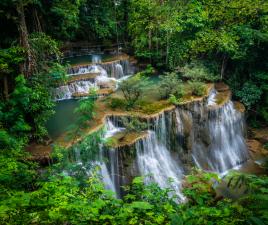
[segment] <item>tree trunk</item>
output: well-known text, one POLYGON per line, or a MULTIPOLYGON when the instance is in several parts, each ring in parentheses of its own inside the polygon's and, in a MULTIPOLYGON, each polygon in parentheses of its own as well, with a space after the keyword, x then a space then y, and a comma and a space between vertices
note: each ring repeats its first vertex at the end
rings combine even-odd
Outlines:
POLYGON ((152 55, 151 57, 152 49, 152 33, 151 29, 149 29, 148 36, 148 41, 149 39, 148 45, 150 52, 150 63, 152 63, 152 55))
POLYGON ((35 30, 38 32, 42 32, 42 29, 40 21, 38 15, 37 10, 34 6, 33 10, 33 14, 35 19, 35 30))
POLYGON ((166 41, 166 66, 168 66, 168 62, 169 52, 169 35, 167 32, 166 41))
POLYGON ((30 47, 29 41, 28 32, 26 24, 24 11, 24 7, 21 1, 17 4, 17 5, 16 9, 18 14, 18 29, 20 37, 20 45, 25 49, 26 55, 26 59, 23 66, 21 68, 22 71, 21 72, 27 77, 28 77, 32 74, 34 66, 34 62, 30 47))
POLYGON ((221 70, 221 80, 223 80, 224 75, 226 66, 227 64, 227 58, 225 54, 223 57, 223 58, 221 70))

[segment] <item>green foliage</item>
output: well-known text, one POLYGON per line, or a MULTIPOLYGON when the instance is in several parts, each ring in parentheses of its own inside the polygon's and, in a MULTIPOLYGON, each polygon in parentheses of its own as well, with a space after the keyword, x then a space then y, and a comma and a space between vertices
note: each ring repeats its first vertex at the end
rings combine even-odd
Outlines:
POLYGON ((241 100, 243 103, 247 108, 251 108, 260 100, 262 92, 254 83, 246 82, 243 86, 241 90, 237 91, 236 94, 241 100))
POLYGON ((30 35, 29 42, 34 59, 36 63, 35 68, 35 73, 39 73, 45 70, 47 70, 47 68, 51 63, 51 59, 55 59, 58 61, 62 55, 59 49, 59 45, 56 40, 53 39, 49 36, 44 33, 43 33, 37 32, 39 33, 33 33, 30 35))
POLYGON ((188 81, 188 83, 190 90, 192 94, 198 96, 202 96, 206 94, 206 86, 203 82, 197 81, 188 81))
POLYGON ((188 64, 181 68, 180 72, 182 73, 182 77, 195 81, 201 81, 206 82, 211 81, 215 81, 219 79, 219 77, 215 76, 209 69, 202 64, 200 63, 190 63, 192 64, 188 64))
POLYGON ((2 76, 3 72, 5 74, 9 74, 16 71, 16 67, 18 67, 19 63, 23 62, 23 49, 18 46, 12 46, 12 47, 5 49, 0 49, 0 72, 2 76))
POLYGON ((140 119, 134 116, 133 116, 129 118, 123 117, 122 119, 123 127, 126 129, 126 133, 135 132, 140 132, 146 130, 148 126, 147 125, 147 124, 139 120, 140 119))
POLYGON ((48 16, 50 16, 51 22, 54 25, 50 26, 51 32, 54 36, 60 39, 67 39, 67 40, 72 38, 75 36, 75 32, 79 27, 79 8, 81 4, 82 1, 78 0, 54 0, 53 2, 52 0, 51 8, 49 8, 49 12, 48 16))
POLYGON ((16 82, 14 91, 10 94, 10 98, 5 102, 1 104, 0 111, 0 122, 3 126, 6 129, 13 135, 21 138, 26 140, 33 139, 37 140, 42 141, 43 138, 47 136, 46 123, 47 119, 55 112, 53 110, 54 104, 51 100, 51 97, 49 91, 46 86, 43 85, 42 78, 37 76, 32 77, 30 80, 26 81, 24 77, 20 75, 16 78, 16 82))
POLYGON ((167 73, 164 75, 160 76, 160 79, 159 90, 162 98, 167 98, 171 95, 173 95, 177 97, 175 98, 180 98, 185 94, 184 92, 184 88, 181 80, 179 79, 177 74, 173 72, 171 73, 167 73))
POLYGON ((92 120, 95 114, 95 106, 96 108, 95 101, 97 96, 96 95, 96 91, 94 90, 92 90, 88 98, 80 99, 79 101, 79 105, 74 111, 75 114, 77 115, 75 123, 69 127, 69 130, 68 135, 73 141, 74 142, 75 141, 77 137, 81 136, 83 133, 83 129, 85 129, 90 121, 92 120))
POLYGON ((31 127, 26 118, 28 107, 30 103, 29 93, 31 93, 31 89, 26 86, 26 81, 23 76, 19 75, 16 79, 16 84, 14 91, 11 93, 10 98, 7 102, 2 104, 1 108, 0 121, 3 127, 9 131, 12 135, 20 136, 23 139, 28 139, 28 136, 31 130, 31 127))
POLYGON ((146 70, 144 70, 141 72, 139 73, 143 76, 148 76, 149 77, 155 74, 155 70, 153 66, 150 64, 148 64, 145 69, 146 70))
POLYGON ((148 79, 143 76, 142 76, 139 74, 135 75, 135 76, 123 81, 119 84, 119 90, 122 91, 124 97, 126 101, 127 106, 126 104, 127 109, 133 108, 136 105, 137 101, 141 99, 142 97, 143 90, 148 86, 148 79))
POLYGON ((30 95, 28 92, 29 98, 29 100, 30 104, 27 109, 27 115, 31 118, 32 134, 34 139, 40 141, 44 140, 43 139, 43 138, 48 136, 48 133, 46 127, 47 121, 54 113, 54 109, 55 103, 50 99, 52 99, 50 91, 50 89, 45 85, 44 84, 47 79, 43 76, 33 76, 32 78, 28 80, 28 86, 31 87, 31 91, 30 95))
POLYGON ((169 98, 168 99, 169 103, 176 105, 180 104, 181 100, 180 102, 180 98, 176 98, 176 96, 171 94, 169 98))
POLYGON ((109 104, 112 109, 116 109, 117 108, 119 109, 126 108, 126 103, 124 99, 116 98, 111 98, 109 104))
MULTIPOLYGON (((85 0, 82 4, 80 8, 79 21, 79 25, 78 36, 83 38, 87 40, 88 38, 97 40, 102 39, 106 40, 109 38, 113 38, 117 35, 120 35, 120 27, 116 27, 116 16, 118 16, 116 11, 115 6, 113 1, 99 0, 85 0)), ((120 2, 116 3, 120 5, 120 2)), ((107 40, 105 44, 107 46, 107 40)))

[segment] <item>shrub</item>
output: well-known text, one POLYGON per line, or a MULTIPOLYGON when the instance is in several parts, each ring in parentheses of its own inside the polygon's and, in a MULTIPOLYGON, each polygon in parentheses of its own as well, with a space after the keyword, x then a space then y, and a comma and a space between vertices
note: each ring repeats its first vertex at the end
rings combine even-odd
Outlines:
POLYGON ((150 76, 154 74, 155 73, 155 69, 154 68, 151 64, 148 64, 145 69, 145 70, 141 72, 141 75, 146 76, 150 76))
POLYGON ((237 97, 239 97, 244 105, 248 108, 250 108, 257 103, 260 99, 262 94, 262 90, 254 84, 250 82, 246 82, 243 86, 241 90, 240 90, 235 93, 237 97))
POLYGON ((170 103, 176 105, 178 105, 180 103, 180 99, 177 99, 176 96, 171 94, 168 100, 169 102, 170 103))
POLYGON ((136 105, 137 101, 141 99, 144 88, 148 86, 148 79, 143 76, 139 75, 137 75, 121 82, 119 85, 119 90, 121 90, 126 101, 126 107, 127 109, 132 108, 136 105))
POLYGON ((179 79, 177 74, 173 72, 171 73, 167 73, 164 75, 160 76, 160 80, 159 90, 162 98, 167 98, 171 95, 176 95, 176 91, 177 92, 178 92, 177 94, 180 94, 180 90, 182 90, 182 81, 179 79))
POLYGON ((181 99, 185 94, 185 88, 183 84, 179 84, 176 86, 176 90, 174 94, 177 99, 181 99))
POLYGON ((187 64, 179 70, 182 74, 182 78, 183 77, 190 80, 197 81, 215 81, 219 79, 219 76, 218 76, 213 73, 206 67, 201 63, 199 62, 194 62, 196 63, 187 64))
POLYGON ((206 86, 203 82, 197 81, 189 81, 188 83, 192 94, 197 96, 201 96, 205 95, 206 91, 206 86))
POLYGON ((109 104, 112 109, 120 108, 124 108, 126 107, 126 103, 124 99, 116 98, 111 98, 110 102, 109 104))
POLYGON ((123 117, 122 119, 123 127, 127 128, 126 129, 126 133, 135 132, 139 132, 143 131, 147 129, 147 124, 145 123, 140 121, 137 117, 133 117, 129 118, 123 117))

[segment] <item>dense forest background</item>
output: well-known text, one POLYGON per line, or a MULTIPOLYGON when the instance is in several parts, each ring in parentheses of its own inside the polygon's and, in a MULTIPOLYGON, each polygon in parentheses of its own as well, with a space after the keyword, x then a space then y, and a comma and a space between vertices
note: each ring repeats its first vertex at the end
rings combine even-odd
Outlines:
POLYGON ((38 176, 36 164, 29 161, 24 149, 30 141, 44 142, 47 138, 46 122, 53 113, 54 104, 49 90, 65 79, 66 67, 61 63, 62 49, 71 42, 85 42, 91 45, 115 46, 119 45, 142 62, 150 64, 158 70, 179 72, 183 66, 188 65, 197 73, 207 72, 216 76, 230 86, 233 92, 233 98, 242 102, 246 106, 249 125, 254 126, 266 126, 268 121, 268 1, 261 0, 113 0, 0 0, 0 25, 1 29, 0 46, 0 152, 0 190, 0 223, 7 224, 139 224, 162 224, 166 223, 179 224, 246 224, 264 224, 268 221, 267 208, 267 178, 248 177, 241 179, 248 183, 252 193, 238 203, 228 200, 215 200, 215 195, 208 177, 214 175, 199 175, 190 181, 195 184, 198 179, 199 186, 193 185, 185 194, 191 200, 185 205, 178 205, 172 198, 168 198, 168 190, 161 190, 155 186, 144 187, 141 180, 137 179, 131 188, 130 194, 123 200, 115 199, 104 189, 96 178, 92 177, 86 185, 73 178, 55 174, 59 169, 59 164, 55 164, 45 176, 38 176))

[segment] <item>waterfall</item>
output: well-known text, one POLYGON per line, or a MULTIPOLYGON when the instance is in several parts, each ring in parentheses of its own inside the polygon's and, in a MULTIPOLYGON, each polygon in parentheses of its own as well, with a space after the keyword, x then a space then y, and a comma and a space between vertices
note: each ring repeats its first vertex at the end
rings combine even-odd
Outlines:
POLYGON ((217 91, 214 89, 213 89, 210 94, 207 101, 207 106, 215 106, 216 105, 216 101, 217 91))
POLYGON ((184 198, 180 191, 181 187, 181 181, 183 172, 178 162, 173 159, 170 153, 164 144, 159 141, 155 132, 150 130, 148 137, 144 139, 139 141, 136 143, 137 155, 137 162, 140 173, 140 175, 148 175, 150 176, 145 178, 147 183, 152 181, 157 183, 161 188, 167 188, 169 185, 169 180, 172 179, 172 186, 182 201, 184 198))
MULTIPOLYGON (((236 110, 233 103, 230 100, 221 105, 217 105, 217 92, 213 89, 207 99, 189 103, 166 112, 161 113, 155 118, 148 119, 148 135, 137 141, 133 146, 129 146, 117 148, 110 148, 101 144, 98 159, 94 161, 100 168, 100 173, 106 188, 115 192, 117 197, 121 197, 124 193, 121 186, 131 183, 134 177, 139 176, 145 176, 145 183, 153 182, 157 183, 161 188, 169 188, 171 185, 182 202, 185 199, 181 192, 181 183, 184 175, 188 173, 192 167, 196 166, 204 170, 215 172, 222 174, 246 161, 249 158, 244 138, 244 115, 236 110), (173 182, 169 183, 170 178, 173 182)), ((107 119, 105 124, 106 130, 102 138, 110 138, 120 132, 125 130, 117 117, 113 117, 113 119, 107 119)), ((77 162, 81 164, 80 156, 77 152, 77 162)))
POLYGON ((233 103, 230 101, 220 108, 209 111, 208 116, 207 126, 205 129, 208 133, 208 146, 205 146, 197 140, 193 147, 193 156, 194 160, 198 166, 204 169, 222 173, 242 163, 248 159, 248 154, 246 145, 243 134, 244 128, 244 121, 243 117, 240 112, 237 112, 234 107, 233 103))
POLYGON ((90 73, 97 73, 101 72, 105 70, 108 76, 114 78, 118 79, 123 77, 134 73, 134 69, 132 65, 130 64, 128 60, 120 60, 109 62, 102 63, 100 59, 96 58, 93 58, 93 60, 91 64, 72 67, 68 69, 67 73, 69 76, 73 76, 78 75, 90 73))
MULTIPOLYGON (((117 150, 112 148, 106 149, 105 149, 103 145, 101 145, 100 158, 100 173, 106 188, 107 189, 112 190, 116 195, 118 198, 120 195, 120 176, 118 158, 117 150)), ((106 131, 104 135, 104 138, 109 138, 121 131, 125 129, 124 128, 118 127, 115 126, 109 118, 108 120, 107 118, 105 128, 106 126, 106 131)))
POLYGON ((64 85, 54 89, 52 92, 55 100, 57 101, 67 99, 71 99, 74 93, 78 94, 78 96, 87 94, 90 88, 94 87, 97 88, 107 88, 115 90, 117 87, 117 83, 124 79, 126 79, 135 72, 134 71, 132 66, 128 60, 120 60, 109 62, 102 63, 101 59, 99 55, 92 55, 92 63, 87 65, 82 65, 69 68, 67 72, 69 77, 73 77, 78 76, 77 80, 68 85, 64 85))
POLYGON ((52 95, 54 99, 58 101, 67 99, 71 99, 75 93, 85 94, 89 93, 90 89, 96 87, 96 84, 93 83, 89 81, 78 81, 76 82, 56 88, 52 91, 52 95))
MULTIPOLYGON (((113 191, 116 194, 116 196, 118 191, 115 184, 116 184, 113 174, 115 174, 114 171, 115 170, 113 166, 112 169, 112 170, 110 173, 107 166, 108 164, 109 163, 105 161, 105 157, 104 153, 103 146, 101 146, 100 155, 100 161, 95 163, 100 166, 100 173, 101 177, 106 189, 113 191)), ((115 163, 115 157, 112 157, 113 161, 111 162, 115 163)))
POLYGON ((124 75, 124 73, 123 68, 121 64, 116 64, 115 66, 115 70, 116 78, 119 79, 123 77, 124 75))
POLYGON ((109 77, 113 77, 114 78, 119 79, 127 75, 130 75, 134 73, 134 70, 132 66, 129 62, 128 60, 118 60, 113 62, 105 63, 101 64, 102 67, 106 70, 109 77))

